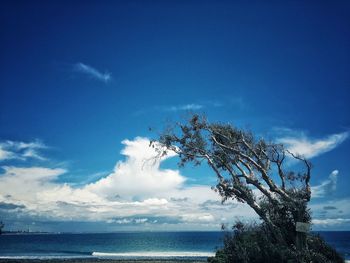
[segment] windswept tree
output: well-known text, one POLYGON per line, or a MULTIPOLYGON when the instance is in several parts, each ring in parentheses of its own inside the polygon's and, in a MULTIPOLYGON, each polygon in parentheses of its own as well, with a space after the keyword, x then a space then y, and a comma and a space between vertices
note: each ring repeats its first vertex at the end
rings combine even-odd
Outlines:
POLYGON ((238 222, 234 225, 234 235, 229 235, 225 240, 223 249, 218 250, 215 257, 208 260, 213 263, 226 263, 236 262, 240 263, 269 262, 314 262, 325 263, 344 262, 343 258, 319 236, 297 231, 297 225, 309 226, 301 223, 310 223, 311 217, 307 206, 311 196, 310 180, 312 164, 302 156, 291 152, 281 144, 254 137, 252 133, 226 124, 208 122, 204 116, 193 115, 188 122, 183 124, 179 123, 165 131, 159 138, 159 143, 150 143, 157 150, 160 158, 170 150, 176 152, 180 157, 179 165, 183 166, 188 163, 199 165, 205 163, 210 167, 217 177, 217 185, 213 188, 221 195, 223 203, 230 198, 249 205, 261 219, 261 223, 249 226, 238 222))
POLYGON ((189 163, 196 165, 207 163, 218 179, 217 184, 214 188, 222 198, 223 202, 229 199, 234 199, 250 206, 260 218, 277 243, 288 246, 305 247, 306 235, 295 231, 297 222, 310 222, 310 215, 307 206, 311 196, 310 181, 311 163, 303 157, 289 151, 281 144, 266 141, 266 140, 254 137, 252 133, 237 128, 227 124, 209 123, 204 116, 193 115, 187 123, 183 124, 179 123, 162 134, 159 139, 161 144, 151 144, 157 149, 160 156, 166 154, 167 150, 171 150, 177 153, 180 158, 179 166, 189 163), (293 163, 293 167, 300 171, 296 172, 288 169, 287 161, 293 163))

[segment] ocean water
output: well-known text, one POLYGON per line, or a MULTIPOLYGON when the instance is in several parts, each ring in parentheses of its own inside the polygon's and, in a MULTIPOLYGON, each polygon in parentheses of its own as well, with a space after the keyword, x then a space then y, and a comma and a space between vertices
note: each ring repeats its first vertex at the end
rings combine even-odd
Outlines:
POLYGON ((209 256, 214 255, 216 249, 222 244, 223 236, 223 232, 130 232, 126 233, 105 233, 83 234, 37 234, 3 235, 0 236, 0 257, 19 258, 53 258, 62 257, 66 258, 89 257, 118 258, 186 258, 201 259, 205 260, 209 256))
POLYGON ((321 231, 323 232, 318 232, 327 242, 327 243, 333 247, 340 253, 341 253, 346 260, 350 260, 350 231, 321 231))
MULTIPOLYGON (((0 235, 0 258, 82 258, 87 257, 110 258, 156 258, 187 259, 206 260, 207 257, 215 254, 216 249, 222 247, 224 232, 131 232, 129 233, 105 233, 83 234, 37 234, 5 235, 0 235)), ((350 232, 320 232, 321 235, 334 247, 348 259, 350 259, 350 232)))

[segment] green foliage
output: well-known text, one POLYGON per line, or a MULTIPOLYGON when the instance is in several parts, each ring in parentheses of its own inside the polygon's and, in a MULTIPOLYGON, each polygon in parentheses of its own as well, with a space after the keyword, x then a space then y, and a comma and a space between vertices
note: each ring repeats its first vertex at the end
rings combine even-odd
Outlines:
POLYGON ((318 235, 309 235, 307 239, 308 249, 309 247, 310 255, 314 261, 312 262, 344 262, 344 260, 339 254, 336 250, 326 243, 324 239, 318 235))
POLYGON ((336 263, 345 261, 342 257, 318 235, 311 234, 305 235, 306 243, 304 249, 298 250, 295 244, 296 233, 295 228, 295 221, 300 218, 304 222, 311 222, 311 217, 309 211, 305 205, 295 209, 287 203, 278 206, 269 202, 268 200, 264 199, 259 202, 261 206, 266 212, 273 223, 277 228, 273 230, 264 221, 260 224, 244 224, 241 222, 236 222, 233 227, 233 231, 227 233, 224 240, 224 247, 217 252, 215 257, 207 259, 211 263, 243 263, 266 262, 277 263, 281 262, 292 263, 336 263), (275 238, 274 231, 279 231, 285 241, 284 245, 275 238))
POLYGON ((245 225, 238 221, 233 228, 233 232, 227 233, 224 242, 224 247, 216 252, 216 257, 208 258, 208 262, 213 263, 256 263, 260 262, 279 263, 283 262, 290 263, 307 263, 311 262, 316 263, 343 263, 344 261, 340 255, 319 236, 315 235, 308 235, 307 240, 307 249, 299 251, 293 246, 286 246, 276 243, 269 230, 264 224, 258 225, 245 225))
POLYGON ((217 253, 216 257, 207 260, 212 263, 223 263, 234 262, 241 263, 270 262, 272 263, 277 262, 286 262, 289 257, 288 252, 283 251, 282 247, 274 242, 270 241, 275 239, 270 237, 270 232, 261 226, 246 226, 239 222, 235 224, 233 233, 227 233, 224 242, 224 248, 217 253))
MULTIPOLYGON (((297 206, 292 205, 287 201, 282 202, 278 204, 274 204, 270 202, 265 198, 264 198, 258 203, 264 211, 269 217, 271 221, 276 227, 275 231, 279 231, 284 240, 286 244, 290 246, 295 245, 296 232, 295 231, 296 222, 300 221, 306 223, 311 223, 311 217, 310 212, 305 203, 301 203, 297 206)), ((294 193, 290 193, 291 196, 299 194, 295 189, 294 193)))

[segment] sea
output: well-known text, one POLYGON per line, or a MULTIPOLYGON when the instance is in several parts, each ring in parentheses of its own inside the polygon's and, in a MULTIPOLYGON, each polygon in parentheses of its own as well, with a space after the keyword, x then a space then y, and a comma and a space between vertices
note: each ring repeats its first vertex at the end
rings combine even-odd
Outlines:
MULTIPOLYGON (((215 255, 215 251, 222 246, 225 232, 122 232, 120 233, 78 233, 42 234, 8 234, 0 235, 0 258, 31 259, 82 258, 102 258, 127 259, 189 259, 206 261, 207 257, 215 255)), ((336 232, 318 232, 328 243, 334 247, 348 260, 350 259, 350 231, 338 231, 336 232)))

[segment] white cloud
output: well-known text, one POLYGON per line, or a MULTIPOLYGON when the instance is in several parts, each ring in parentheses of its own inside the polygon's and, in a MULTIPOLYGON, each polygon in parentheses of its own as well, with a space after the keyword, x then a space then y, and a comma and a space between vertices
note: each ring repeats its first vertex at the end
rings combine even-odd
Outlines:
POLYGON ((350 223, 350 218, 328 218, 324 219, 313 219, 312 222, 314 225, 327 226, 333 226, 340 225, 346 223, 350 223))
POLYGON ((350 200, 349 198, 337 199, 332 199, 328 198, 324 199, 320 202, 320 200, 312 200, 309 206, 312 212, 313 221, 312 221, 316 228, 323 229, 337 230, 344 229, 348 229, 349 226, 348 221, 350 217, 350 205, 349 207, 350 200))
MULTIPOLYGON (((60 176, 68 171, 60 168, 3 166, 4 171, 0 176, 0 202, 15 204, 22 207, 18 213, 26 213, 27 216, 47 220, 104 221, 111 224, 126 227, 146 226, 151 228, 166 229, 218 229, 221 223, 232 223, 235 218, 246 221, 258 218, 252 209, 246 205, 230 200, 227 205, 221 205, 219 196, 206 185, 185 185, 186 178, 178 170, 161 168, 161 162, 176 155, 172 152, 160 159, 155 159, 156 153, 154 149, 149 146, 149 139, 137 137, 133 140, 123 140, 124 148, 121 153, 125 156, 125 160, 119 161, 111 173, 93 183, 73 187, 60 181, 60 176)), ((348 218, 350 214, 347 201, 335 203, 331 202, 311 206, 312 210, 316 214, 315 224, 322 226, 332 222, 339 225, 344 222, 339 215, 348 218), (320 221, 326 219, 319 216, 326 206, 334 205, 337 209, 327 210, 328 219, 335 217, 336 221, 320 221)), ((313 197, 319 197, 326 196, 335 191, 338 171, 334 170, 327 180, 311 188, 313 197)), ((45 147, 39 143, 15 143, 11 142, 6 145, 11 145, 10 149, 21 150, 22 156, 27 148, 34 149, 45 147)))
POLYGON ((179 111, 194 110, 198 110, 203 108, 203 105, 197 104, 184 104, 186 105, 181 105, 165 107, 164 109, 167 111, 179 111))
POLYGON ((160 160, 155 159, 157 154, 153 148, 149 146, 149 140, 137 137, 134 141, 124 140, 122 143, 126 146, 121 153, 127 157, 126 161, 118 162, 113 173, 102 179, 86 186, 87 190, 109 199, 113 198, 116 194, 124 199, 131 199, 137 197, 151 197, 156 194, 158 195, 180 187, 185 180, 185 177, 181 176, 178 170, 160 169, 160 162, 175 155, 171 152, 160 160))
POLYGON ((21 211, 29 216, 50 220, 102 221, 124 226, 151 225, 163 226, 169 230, 172 224, 174 229, 197 229, 201 226, 207 229, 218 229, 224 217, 232 221, 234 215, 246 218, 257 218, 254 212, 248 206, 237 203, 235 209, 228 209, 228 206, 205 206, 204 204, 220 201, 220 197, 206 185, 184 186, 185 178, 178 170, 162 169, 160 163, 176 154, 171 152, 159 160, 154 158, 156 154, 155 150, 149 146, 149 139, 137 137, 133 140, 126 140, 122 142, 125 146, 121 153, 127 158, 117 163, 113 172, 94 183, 76 187, 60 182, 59 176, 67 172, 66 170, 57 168, 33 167, 2 167, 5 171, 0 177, 0 202, 12 203, 25 206, 21 211), (181 203, 177 200, 186 200, 181 203))
POLYGON ((30 142, 26 143, 27 142, 11 141, 6 141, 0 142, 0 161, 15 159, 25 160, 29 158, 41 160, 45 160, 45 158, 39 154, 39 150, 41 149, 45 149, 48 147, 41 142, 37 140, 37 141, 30 142))
POLYGON ((337 177, 339 173, 339 171, 338 170, 334 170, 329 176, 327 180, 323 181, 320 185, 318 185, 311 187, 312 196, 313 198, 328 197, 336 191, 337 181, 337 177))
POLYGON ((45 160, 47 159, 42 156, 38 154, 38 152, 33 149, 28 149, 24 151, 22 155, 25 158, 32 158, 40 160, 45 160))
POLYGON ((1 168, 4 168, 4 173, 0 175, 0 194, 3 196, 11 196, 10 200, 19 201, 23 201, 23 204, 30 207, 32 203, 33 204, 37 203, 37 193, 39 193, 45 189, 46 186, 51 188, 56 184, 52 182, 60 175, 66 172, 64 169, 56 168, 57 169, 38 167, 23 168, 15 167, 10 167, 6 166, 1 168))
POLYGON ((113 219, 107 220, 107 223, 114 224, 112 223, 124 225, 127 224, 144 224, 150 220, 147 218, 120 218, 118 219, 113 219))
POLYGON ((316 214, 321 214, 327 212, 327 214, 331 214, 333 217, 338 214, 339 217, 339 212, 341 212, 344 216, 348 216, 350 219, 350 205, 349 207, 350 200, 349 198, 345 198, 343 199, 327 199, 322 202, 318 202, 316 203, 312 202, 310 205, 311 210, 316 214), (328 209, 329 207, 335 208, 337 209, 328 209))
POLYGON ((182 215, 182 219, 186 222, 203 222, 201 223, 211 222, 215 221, 215 219, 213 215, 208 213, 202 213, 200 214, 197 213, 193 214, 186 214, 182 215))
POLYGON ((128 224, 132 223, 132 220, 130 219, 122 218, 124 219, 113 220, 109 220, 109 223, 126 224, 128 224))
POLYGON ((6 160, 15 158, 15 155, 13 153, 2 148, 2 147, 0 143, 0 161, 2 160, 6 160))
POLYGON ((73 68, 75 71, 83 73, 96 79, 102 81, 106 83, 110 81, 112 78, 111 79, 111 74, 107 72, 103 73, 89 65, 80 62, 75 64, 73 68))
POLYGON ((344 141, 348 136, 348 132, 342 132, 344 133, 334 134, 322 139, 317 139, 319 140, 307 138, 303 133, 298 136, 290 136, 279 138, 276 142, 281 143, 286 146, 289 151, 295 154, 298 154, 307 158, 312 158, 329 151, 332 150, 344 141))
POLYGON ((209 105, 208 104, 208 103, 197 104, 195 103, 189 103, 191 104, 175 105, 170 105, 166 106, 162 105, 158 105, 151 108, 138 110, 133 114, 137 115, 137 116, 146 114, 150 112, 156 111, 169 112, 189 111, 194 111, 199 110, 203 108, 205 108, 205 104, 209 105))
POLYGON ((161 199, 153 198, 149 198, 151 199, 147 199, 143 201, 143 203, 150 206, 155 205, 165 205, 169 202, 167 200, 163 198, 161 199))
POLYGON ((140 224, 147 222, 149 220, 146 218, 137 218, 139 219, 135 219, 135 223, 140 224))
MULTIPOLYGON (((115 226, 130 229, 184 230, 203 229, 219 229, 221 223, 232 223, 236 218, 244 221, 258 220, 256 214, 249 206, 231 200, 225 205, 220 204, 220 197, 207 185, 185 185, 186 178, 178 170, 161 168, 161 162, 176 155, 172 152, 160 159, 155 159, 156 152, 149 144, 149 139, 137 137, 133 140, 123 140, 124 148, 121 153, 125 156, 124 160, 117 162, 113 171, 109 174, 93 183, 73 187, 61 181, 60 176, 69 171, 59 168, 2 166, 3 172, 0 176, 0 203, 13 204, 22 208, 16 210, 16 216, 25 216, 29 218, 35 218, 40 221, 51 220, 100 222, 105 221, 111 227, 115 226)), ((346 218, 350 218, 349 200, 335 200, 311 205, 315 227, 326 228, 332 225, 340 228, 348 223, 346 218), (328 209, 331 205, 335 209, 328 209)), ((336 191, 336 185, 338 170, 333 170, 328 179, 311 188, 313 197, 329 196, 332 192, 336 191)), ((19 151, 23 154, 28 147, 37 149, 44 146, 39 143, 8 143, 13 147, 3 149, 9 149, 19 151)), ((6 211, 11 214, 14 209, 6 211)))

